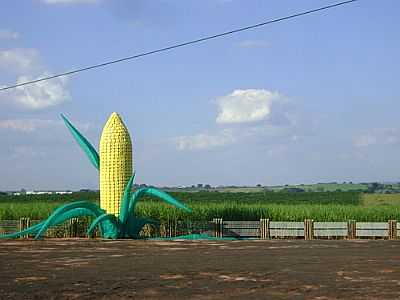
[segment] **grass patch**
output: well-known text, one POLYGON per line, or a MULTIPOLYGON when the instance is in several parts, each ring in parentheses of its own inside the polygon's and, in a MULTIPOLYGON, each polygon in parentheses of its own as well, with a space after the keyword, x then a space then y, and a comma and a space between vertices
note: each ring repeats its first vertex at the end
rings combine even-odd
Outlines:
POLYGON ((364 206, 375 206, 379 205, 394 206, 400 206, 400 194, 365 194, 363 195, 362 196, 361 201, 364 206))

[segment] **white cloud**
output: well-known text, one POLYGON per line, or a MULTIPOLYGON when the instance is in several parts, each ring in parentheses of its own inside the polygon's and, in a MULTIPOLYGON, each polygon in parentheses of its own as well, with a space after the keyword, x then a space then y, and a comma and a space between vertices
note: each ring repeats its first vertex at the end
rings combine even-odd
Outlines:
MULTIPOLYGON (((0 102, 13 104, 25 109, 34 110, 39 110, 61 104, 70 98, 67 88, 68 79, 64 77, 53 79, 11 89, 0 94, 0 102)), ((39 52, 35 49, 10 49, 0 51, 0 71, 16 75, 16 84, 17 84, 51 75, 40 61, 39 52)))
POLYGON ((220 124, 241 123, 247 123, 259 121, 267 118, 271 111, 272 102, 281 98, 280 94, 276 92, 272 92, 264 89, 252 89, 242 90, 238 89, 233 91, 232 93, 222 97, 217 98, 217 103, 219 107, 219 113, 217 117, 216 122, 220 124))
POLYGON ((269 46, 269 43, 265 41, 261 40, 247 40, 240 42, 238 45, 243 48, 264 48, 269 46))
MULTIPOLYGON (((62 129, 64 133, 68 131, 65 126, 63 121, 61 119, 57 120, 45 119, 37 119, 33 118, 31 119, 10 119, 0 120, 0 131, 13 133, 11 134, 15 135, 17 133, 34 133, 38 131, 42 132, 42 130, 48 129, 53 132, 53 130, 58 130, 62 129)), ((89 122, 84 122, 74 121, 75 126, 76 125, 80 132, 88 133, 92 129, 96 127, 95 125, 89 122)), ((44 135, 41 132, 40 135, 44 135)))
POLYGON ((180 150, 204 150, 223 146, 231 144, 236 142, 236 138, 233 135, 232 130, 223 130, 218 134, 214 135, 206 134, 199 134, 191 136, 181 136, 174 139, 174 141, 179 151, 180 150))
MULTIPOLYGON (((15 88, 4 93, 0 99, 13 103, 23 108, 31 110, 39 110, 58 105, 66 101, 70 98, 69 92, 67 91, 66 86, 68 79, 64 77, 57 78, 28 85, 15 88)), ((35 79, 35 78, 27 76, 20 76, 17 80, 17 84, 35 79)), ((50 75, 47 72, 42 77, 50 75)))
POLYGON ((36 49, 26 48, 13 48, 15 49, 0 50, 0 71, 1 69, 5 72, 16 74, 31 72, 37 71, 40 67, 40 63, 39 54, 36 49))
POLYGON ((14 40, 19 38, 19 33, 10 30, 4 29, 0 29, 0 39, 9 39, 14 40))
POLYGON ((6 130, 10 130, 24 132, 32 132, 38 129, 48 128, 61 125, 63 123, 60 121, 51 120, 33 119, 11 119, 7 120, 0 120, 0 129, 6 130))
POLYGON ((42 0, 43 3, 48 4, 84 4, 95 4, 99 2, 98 0, 42 0))
POLYGON ((374 145, 391 145, 400 143, 400 129, 394 128, 381 128, 379 129, 374 129, 370 132, 366 134, 360 135, 353 138, 353 145, 358 148, 362 147, 366 147, 374 145))
POLYGON ((219 111, 216 121, 222 128, 215 132, 207 133, 202 132, 198 134, 186 136, 181 136, 174 139, 174 142, 178 150, 203 150, 231 145, 235 144, 256 145, 260 147, 267 147, 269 156, 283 155, 285 151, 284 145, 289 144, 300 143, 308 134, 309 136, 313 126, 301 118, 301 114, 293 110, 288 99, 277 92, 273 92, 263 89, 250 89, 242 90, 238 89, 225 96, 217 98, 216 103, 218 105, 219 111), (274 144, 280 146, 274 148, 274 144))

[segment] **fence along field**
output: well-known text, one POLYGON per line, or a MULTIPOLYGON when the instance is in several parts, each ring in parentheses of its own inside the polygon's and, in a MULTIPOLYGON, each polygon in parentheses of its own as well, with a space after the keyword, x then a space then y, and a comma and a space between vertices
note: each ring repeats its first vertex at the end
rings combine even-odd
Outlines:
MULTIPOLYGON (((161 236, 173 236, 185 233, 195 232, 201 229, 217 232, 223 231, 226 236, 237 230, 251 232, 250 236, 303 236, 307 239, 312 235, 318 236, 325 227, 340 226, 335 230, 343 232, 339 235, 343 237, 355 236, 373 230, 375 236, 389 236, 390 220, 400 220, 400 194, 393 195, 361 194, 357 192, 324 192, 296 193, 274 192, 254 193, 187 192, 183 193, 172 193, 174 197, 182 200, 193 209, 193 213, 188 214, 170 207, 151 197, 146 198, 138 205, 138 214, 142 216, 160 220, 162 227, 161 236), (268 233, 261 234, 265 221, 268 220, 268 233), (236 226, 244 228, 231 229, 232 221, 239 221, 236 226), (222 222, 221 229, 216 229, 215 220, 222 222), (370 225, 361 222, 382 222, 370 225), (375 230, 373 226, 379 226, 380 230, 375 230), (307 230, 307 225, 314 228, 307 230), (290 229, 293 225, 298 229, 290 229), (313 220, 311 225, 306 224, 313 220), (320 222, 332 222, 324 224, 320 222), (367 226, 364 230, 361 226, 367 226)), ((65 195, 40 195, 0 196, 0 231, 8 230, 12 231, 22 226, 20 218, 29 218, 31 223, 47 218, 55 208, 64 203, 80 199, 87 199, 94 202, 98 201, 98 193, 91 192, 65 195)), ((51 232, 49 236, 84 236, 85 228, 85 219, 60 226, 51 232)))

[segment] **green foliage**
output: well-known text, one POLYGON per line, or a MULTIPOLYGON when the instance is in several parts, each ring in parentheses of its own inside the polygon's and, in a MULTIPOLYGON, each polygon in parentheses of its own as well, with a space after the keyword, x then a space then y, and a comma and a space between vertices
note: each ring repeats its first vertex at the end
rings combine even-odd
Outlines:
POLYGON ((400 194, 364 194, 362 197, 362 201, 363 205, 368 206, 374 206, 378 205, 380 206, 384 205, 389 206, 400 205, 400 194))
POLYGON ((83 199, 94 202, 99 202, 99 192, 93 192, 74 192, 70 194, 26 194, 16 196, 10 195, 0 195, 0 205, 7 202, 18 203, 43 202, 56 203, 62 203, 71 202, 83 199))
POLYGON ((297 205, 277 204, 237 204, 227 203, 191 204, 193 213, 189 214, 183 212, 166 206, 150 202, 148 203, 144 202, 138 205, 137 213, 141 216, 157 219, 164 221, 170 219, 206 221, 216 217, 220 217, 226 220, 258 220, 261 218, 268 218, 275 221, 302 221, 305 219, 313 219, 316 221, 345 221, 350 219, 354 219, 360 221, 386 221, 389 219, 396 219, 400 220, 400 207, 367 207, 352 205, 337 205, 333 204, 319 205, 315 204, 313 205, 301 204, 297 205))
POLYGON ((356 205, 360 203, 361 199, 360 193, 356 192, 323 192, 319 193, 307 192, 301 193, 279 192, 280 193, 272 192, 261 192, 253 193, 241 192, 237 193, 207 192, 186 193, 184 192, 171 192, 170 194, 177 199, 181 199, 190 206, 193 203, 203 202, 208 204, 211 203, 216 203, 227 202, 235 204, 242 203, 283 204, 331 204, 356 205))
POLYGON ((92 202, 99 203, 99 192, 75 192, 71 194, 64 194, 60 195, 56 194, 28 195, 10 196, 12 195, 0 195, 0 220, 8 220, 17 219, 21 217, 29 217, 33 219, 39 220, 47 218, 56 208, 63 204, 73 202, 77 200, 85 199, 92 202))
POLYGON ((22 217, 28 217, 32 219, 39 220, 47 218, 56 208, 63 203, 57 202, 52 203, 46 202, 22 202, 0 201, 0 220, 13 220, 18 219, 22 217))
MULTIPOLYGON (((193 210, 191 214, 170 206, 153 197, 145 196, 137 206, 136 212, 138 216, 162 221, 172 219, 199 221, 220 217, 226 220, 257 220, 261 218, 269 218, 276 221, 302 221, 306 218, 310 218, 316 221, 345 221, 349 219, 354 219, 360 221, 386 221, 390 219, 400 219, 400 195, 361 195, 355 192, 288 193, 279 192, 253 193, 191 192, 176 192, 170 194, 175 198, 181 201, 193 210)), ((99 194, 92 192, 83 192, 66 195, 40 195, 0 196, 0 220, 13 219, 24 217, 42 220, 46 218, 60 205, 82 199, 89 199, 94 202, 98 202, 99 194)))

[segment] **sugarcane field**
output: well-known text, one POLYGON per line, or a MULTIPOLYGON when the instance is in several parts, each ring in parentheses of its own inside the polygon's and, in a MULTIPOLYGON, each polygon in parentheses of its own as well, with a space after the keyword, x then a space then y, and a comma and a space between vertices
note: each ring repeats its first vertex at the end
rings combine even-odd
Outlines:
POLYGON ((400 299, 400 141, 398 76, 400 43, 398 37, 400 2, 394 0, 264 1, 213 0, 195 1, 139 0, 4 0, 0 14, 0 300, 37 299, 174 299, 363 300, 400 299))

